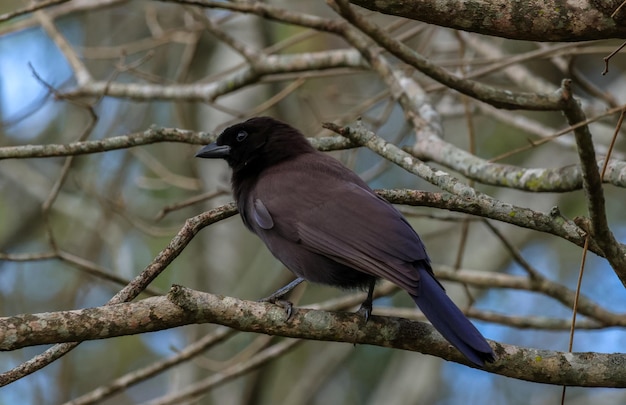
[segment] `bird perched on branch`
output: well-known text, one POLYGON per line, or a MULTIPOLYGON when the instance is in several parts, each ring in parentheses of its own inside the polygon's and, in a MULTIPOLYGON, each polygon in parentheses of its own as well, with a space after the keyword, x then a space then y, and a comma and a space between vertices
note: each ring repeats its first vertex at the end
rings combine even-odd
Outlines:
POLYGON ((195 156, 203 158, 224 158, 232 170, 232 189, 243 221, 246 227, 261 238, 275 257, 298 277, 295 281, 276 292, 272 297, 279 298, 303 280, 349 289, 361 288, 369 292, 361 308, 367 320, 371 311, 373 290, 377 280, 381 278, 391 281, 406 291, 436 329, 474 364, 481 367, 495 359, 493 351, 485 339, 446 294, 441 284, 435 279, 426 250, 420 238, 399 211, 372 191, 365 182, 335 159, 314 149, 301 132, 287 124, 269 117, 257 117, 227 128, 215 142, 204 147, 195 156))

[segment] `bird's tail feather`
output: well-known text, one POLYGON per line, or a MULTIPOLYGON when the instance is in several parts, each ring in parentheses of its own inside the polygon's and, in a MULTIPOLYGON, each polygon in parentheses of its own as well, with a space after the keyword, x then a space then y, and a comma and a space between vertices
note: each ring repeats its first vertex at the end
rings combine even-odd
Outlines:
POLYGON ((420 281, 419 296, 411 295, 416 304, 436 329, 454 346, 470 360, 477 365, 483 367, 486 360, 492 362, 495 358, 493 351, 485 339, 481 334, 447 295, 441 286, 428 271, 420 269, 420 281))

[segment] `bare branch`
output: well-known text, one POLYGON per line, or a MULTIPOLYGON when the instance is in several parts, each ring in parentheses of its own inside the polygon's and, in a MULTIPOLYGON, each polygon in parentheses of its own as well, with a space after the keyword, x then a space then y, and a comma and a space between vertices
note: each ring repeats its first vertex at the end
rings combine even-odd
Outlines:
POLYGON ((215 136, 208 133, 189 131, 173 128, 152 128, 143 132, 122 136, 112 137, 99 140, 69 143, 65 145, 61 144, 37 145, 28 145, 8 147, 0 147, 0 159, 36 158, 39 157, 53 157, 99 153, 114 150, 128 148, 160 142, 180 142, 200 145, 210 142, 215 136))
MULTIPOLYGON (((626 255, 622 246, 618 243, 609 227, 606 215, 605 198, 599 169, 591 133, 589 127, 585 126, 577 127, 574 131, 579 157, 582 167, 582 177, 592 228, 588 230, 595 241, 603 252, 624 286, 626 286, 626 255)), ((569 87, 569 80, 564 80, 563 87, 567 90, 563 93, 567 101, 567 105, 564 112, 571 126, 586 120, 585 115, 579 103, 573 96, 569 87)))
POLYGON ((617 18, 610 14, 613 10, 608 7, 602 9, 597 2, 568 2, 563 0, 531 1, 518 4, 503 0, 490 1, 474 0, 460 3, 456 1, 428 2, 415 0, 402 1, 350 0, 353 3, 373 11, 410 18, 431 24, 488 35, 521 40, 566 42, 564 41, 584 41, 596 39, 626 38, 626 30, 623 23, 624 14, 617 18))
MULTIPOLYGON (((326 312, 299 308, 288 321, 283 308, 272 304, 252 302, 190 290, 179 286, 174 286, 167 297, 154 297, 141 301, 80 310, 0 318, 0 328, 14 343, 11 348, 23 346, 36 337, 39 342, 51 342, 81 339, 97 339, 155 330, 190 323, 217 323, 242 331, 260 333, 288 337, 372 345, 419 352, 441 357, 447 360, 469 365, 462 355, 454 349, 429 325, 404 319, 372 316, 366 325, 358 315, 344 312, 326 312), (61 333, 55 334, 54 328, 38 328, 46 323, 60 326, 61 333)), ((553 351, 532 349, 492 342, 499 359, 496 363, 484 366, 487 371, 501 375, 542 383, 573 386, 596 386, 625 388, 626 372, 618 365, 626 361, 624 354, 574 353, 569 354, 553 351)), ((7 346, 3 344, 3 350, 9 350, 7 346)))

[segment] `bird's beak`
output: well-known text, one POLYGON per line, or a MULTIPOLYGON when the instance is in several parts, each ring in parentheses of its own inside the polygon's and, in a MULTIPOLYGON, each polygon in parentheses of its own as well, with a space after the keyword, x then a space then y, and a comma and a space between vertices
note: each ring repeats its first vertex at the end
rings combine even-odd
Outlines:
POLYGON ((217 145, 216 143, 212 143, 205 146, 196 153, 195 157, 204 158, 225 158, 229 156, 231 148, 227 145, 217 145))

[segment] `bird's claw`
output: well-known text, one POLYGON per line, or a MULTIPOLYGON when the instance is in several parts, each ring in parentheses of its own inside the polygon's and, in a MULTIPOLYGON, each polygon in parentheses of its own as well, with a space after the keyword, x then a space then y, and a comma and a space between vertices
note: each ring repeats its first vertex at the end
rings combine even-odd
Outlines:
POLYGON ((365 300, 361 305, 357 312, 358 314, 362 315, 366 325, 371 315, 373 304, 373 294, 375 286, 375 280, 373 280, 368 287, 367 296, 365 300))
POLYGON ((304 279, 299 277, 294 280, 285 286, 279 289, 269 296, 265 298, 260 299, 259 302, 268 302, 273 304, 278 305, 284 308, 287 316, 287 320, 289 320, 292 314, 293 310, 293 304, 289 301, 282 298, 298 285, 302 283, 304 279))
POLYGON ((293 303, 287 300, 278 300, 273 303, 276 305, 282 306, 285 311, 286 315, 286 320, 288 320, 291 318, 293 311, 293 303))
POLYGON ((277 296, 273 294, 265 298, 258 300, 258 302, 267 302, 275 305, 280 306, 284 309, 287 316, 286 321, 290 319, 293 312, 293 305, 290 301, 282 299, 282 296, 277 296))
POLYGON ((357 311, 357 314, 361 315, 364 319, 366 325, 370 317, 372 310, 372 306, 371 302, 364 302, 357 311))

